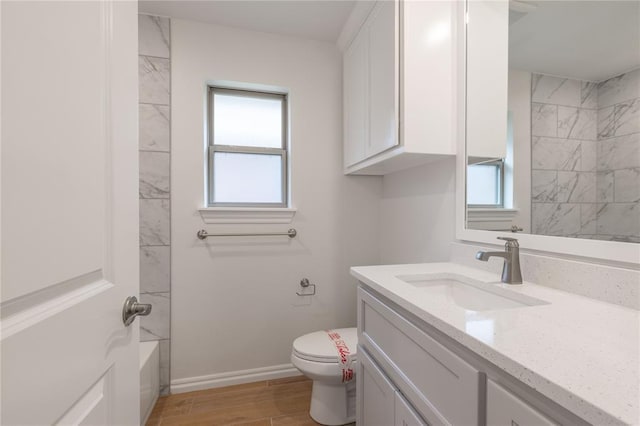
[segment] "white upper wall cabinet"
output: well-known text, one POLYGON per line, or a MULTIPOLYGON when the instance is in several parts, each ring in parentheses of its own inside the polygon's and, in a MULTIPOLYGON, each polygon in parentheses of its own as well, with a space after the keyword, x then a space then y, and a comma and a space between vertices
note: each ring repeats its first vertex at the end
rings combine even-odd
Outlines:
POLYGON ((344 47, 344 160, 345 174, 359 174, 382 175, 432 161, 444 155, 455 155, 453 110, 455 95, 455 22, 456 2, 397 1, 358 3, 344 28, 339 41, 344 47))
MULTIPOLYGON (((345 123, 348 119, 349 125, 344 125, 344 140, 362 141, 362 143, 344 144, 344 165, 353 165, 367 156, 365 143, 368 139, 368 109, 369 99, 368 95, 369 79, 368 73, 369 49, 368 37, 360 36, 353 41, 350 47, 344 54, 343 66, 344 80, 344 96, 343 103, 345 123)), ((363 28, 361 36, 367 29, 363 28)))
POLYGON ((398 59, 397 38, 398 3, 391 1, 382 1, 377 3, 367 21, 365 31, 369 41, 369 59, 368 63, 369 85, 368 89, 369 95, 369 139, 365 150, 367 158, 380 153, 399 144, 398 131, 398 59))

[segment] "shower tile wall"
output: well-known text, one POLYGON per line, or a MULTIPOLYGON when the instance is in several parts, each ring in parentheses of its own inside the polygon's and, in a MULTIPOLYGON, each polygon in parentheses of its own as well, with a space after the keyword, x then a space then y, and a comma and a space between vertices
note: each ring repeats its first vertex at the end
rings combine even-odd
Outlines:
POLYGON ((548 235, 581 236, 587 234, 595 234, 596 190, 597 114, 597 84, 536 74, 532 74, 532 228, 534 233, 548 235))
POLYGON ((597 238, 611 240, 640 242, 640 68, 602 82, 598 85, 598 150, 597 154, 598 188, 597 238))
POLYGON ((140 341, 149 341, 158 340, 160 345, 160 378, 161 394, 169 393, 170 341, 170 296, 171 292, 170 267, 170 114, 170 24, 169 19, 146 15, 139 15, 139 148, 140 174, 139 187, 140 209, 140 298, 143 303, 150 303, 154 306, 149 316, 140 318, 140 341))
POLYGON ((591 82, 567 79, 537 74, 532 75, 532 232, 539 234, 640 242, 640 69, 600 82, 591 82))

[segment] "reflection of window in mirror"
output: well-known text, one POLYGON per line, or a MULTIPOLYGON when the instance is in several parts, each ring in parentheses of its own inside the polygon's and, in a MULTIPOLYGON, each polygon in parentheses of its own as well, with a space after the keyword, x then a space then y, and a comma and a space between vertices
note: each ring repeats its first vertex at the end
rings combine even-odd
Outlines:
POLYGON ((512 113, 508 112, 507 129, 506 156, 503 158, 492 158, 488 159, 474 158, 470 158, 467 170, 468 181, 467 190, 467 204, 469 208, 513 208, 513 135, 512 113))
POLYGON ((504 163, 503 159, 494 159, 469 165, 467 173, 468 178, 467 195, 467 203, 470 208, 485 208, 492 207, 499 208, 503 207, 503 192, 504 163))

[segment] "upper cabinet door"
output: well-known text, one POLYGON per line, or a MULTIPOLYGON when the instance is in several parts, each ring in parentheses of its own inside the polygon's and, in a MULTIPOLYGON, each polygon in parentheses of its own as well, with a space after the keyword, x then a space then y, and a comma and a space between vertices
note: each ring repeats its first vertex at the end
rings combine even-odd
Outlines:
POLYGON ((401 109, 401 137, 404 150, 408 152, 420 152, 444 155, 455 155, 456 145, 454 134, 455 124, 454 118, 456 77, 457 71, 454 61, 456 42, 456 9, 462 6, 450 1, 422 1, 408 0, 401 3, 402 23, 402 48, 400 52, 402 91, 400 95, 401 109))
POLYGON ((368 107, 369 99, 368 89, 369 83, 368 63, 369 59, 368 27, 364 26, 344 54, 344 118, 345 122, 344 129, 344 166, 348 167, 362 160, 367 156, 366 147, 368 143, 369 131, 368 121, 369 115, 368 107))
POLYGON ((399 72, 398 49, 398 1, 381 1, 376 4, 368 20, 369 32, 369 88, 370 106, 369 129, 370 134, 367 152, 368 157, 372 156, 399 144, 398 123, 398 93, 399 87, 398 76, 399 72))

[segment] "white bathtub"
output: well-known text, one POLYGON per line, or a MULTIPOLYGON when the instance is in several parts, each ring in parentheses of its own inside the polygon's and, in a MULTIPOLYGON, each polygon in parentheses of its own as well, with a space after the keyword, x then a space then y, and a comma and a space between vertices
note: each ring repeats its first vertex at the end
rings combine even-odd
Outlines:
POLYGON ((159 392, 159 346, 157 341, 140 342, 140 413, 141 425, 145 424, 158 398, 159 392))

